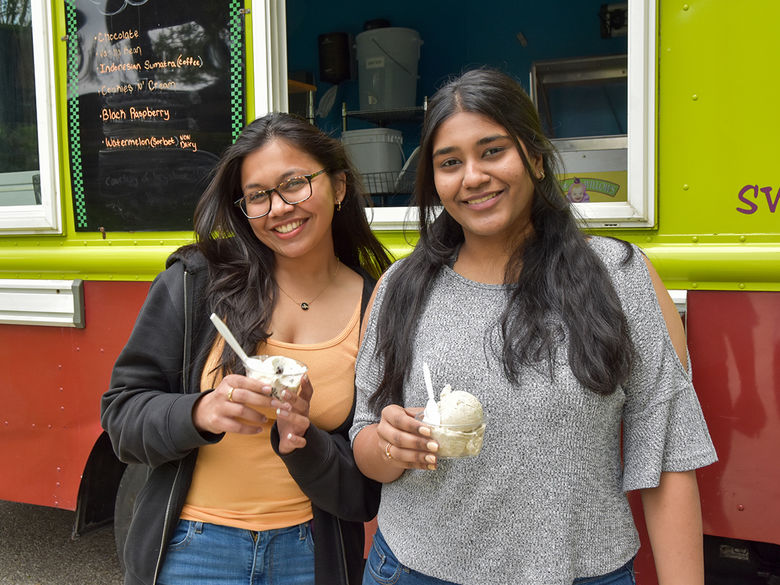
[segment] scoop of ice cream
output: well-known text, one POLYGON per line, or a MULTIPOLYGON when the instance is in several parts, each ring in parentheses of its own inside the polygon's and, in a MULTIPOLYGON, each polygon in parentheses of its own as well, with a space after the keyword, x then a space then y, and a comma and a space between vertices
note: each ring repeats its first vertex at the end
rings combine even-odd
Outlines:
POLYGON ((475 396, 468 392, 460 390, 453 391, 449 385, 446 385, 440 395, 439 405, 440 424, 457 426, 467 430, 475 428, 481 425, 483 421, 483 411, 481 403, 475 396))
POLYGON ((441 392, 438 407, 440 420, 436 422, 428 421, 422 413, 422 421, 431 426, 432 437, 439 445, 438 456, 443 457, 467 457, 476 455, 481 451, 485 429, 484 414, 480 401, 471 393, 464 391, 453 391, 450 385, 446 385, 441 392))
POLYGON ((247 370, 247 375, 252 378, 270 382, 273 378, 275 374, 273 365, 270 360, 254 357, 249 357, 245 363, 245 366, 247 370))
POLYGON ((280 399, 282 391, 286 389, 296 394, 300 386, 302 376, 306 371, 306 366, 296 360, 282 356, 256 356, 248 359, 246 364, 247 376, 261 381, 271 386, 273 396, 280 399))

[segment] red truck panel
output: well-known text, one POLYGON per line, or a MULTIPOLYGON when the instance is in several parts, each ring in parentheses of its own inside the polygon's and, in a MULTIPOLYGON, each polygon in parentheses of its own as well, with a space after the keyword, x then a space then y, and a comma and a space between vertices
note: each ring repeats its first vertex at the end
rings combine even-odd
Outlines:
POLYGON ((780 516, 777 511, 780 500, 780 292, 693 291, 688 294, 688 341, 692 357, 694 382, 720 461, 700 471, 699 475, 705 534, 780 544, 780 516))
POLYGON ((130 332, 149 287, 149 282, 84 282, 85 329, 41 326, 0 325, 0 370, 3 374, 0 384, 0 466, 0 499, 75 510, 81 476, 91 449, 101 432, 99 421, 99 399, 109 382, 111 369, 130 332))

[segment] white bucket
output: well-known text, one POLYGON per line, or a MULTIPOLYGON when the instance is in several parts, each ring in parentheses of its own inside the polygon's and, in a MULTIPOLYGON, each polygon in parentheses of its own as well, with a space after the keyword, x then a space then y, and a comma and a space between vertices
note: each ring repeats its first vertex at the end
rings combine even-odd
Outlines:
POLYGON ((387 128, 373 128, 360 130, 344 131, 341 138, 350 159, 356 168, 363 177, 363 181, 369 193, 392 193, 399 173, 403 167, 404 161, 402 145, 403 141, 401 131, 387 128))
POLYGON ((356 49, 358 65, 359 101, 361 110, 379 110, 402 109, 415 106, 421 41, 418 32, 412 29, 393 27, 386 27, 364 31, 356 36, 356 49))

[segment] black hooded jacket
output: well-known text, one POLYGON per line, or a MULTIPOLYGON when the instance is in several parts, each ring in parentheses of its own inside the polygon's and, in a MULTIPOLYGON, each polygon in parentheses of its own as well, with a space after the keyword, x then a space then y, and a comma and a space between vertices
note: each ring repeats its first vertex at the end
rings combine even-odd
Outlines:
MULTIPOLYGON (((140 463, 149 466, 149 474, 145 485, 137 497, 124 551, 125 585, 154 585, 163 561, 167 544, 177 523, 189 489, 199 447, 220 440, 223 436, 197 431, 192 420, 192 409, 200 394, 200 378, 205 359, 216 335, 204 299, 204 290, 209 277, 206 260, 194 246, 185 246, 168 258, 166 269, 153 282, 130 337, 114 366, 110 387, 101 399, 101 424, 110 437, 117 456, 126 463, 140 463)), ((364 477, 357 469, 347 436, 353 418, 351 413, 339 428, 329 433, 310 425, 305 435, 307 446, 281 457, 292 476, 312 503, 316 584, 321 585, 356 585, 361 582, 364 537, 363 522, 374 517, 378 509, 380 485, 364 477)), ((364 275, 363 311, 366 307, 373 285, 372 280, 364 275)), ((272 445, 278 454, 278 432, 274 424, 271 435, 272 445)), ((263 478, 258 478, 258 490, 262 489, 263 478)))

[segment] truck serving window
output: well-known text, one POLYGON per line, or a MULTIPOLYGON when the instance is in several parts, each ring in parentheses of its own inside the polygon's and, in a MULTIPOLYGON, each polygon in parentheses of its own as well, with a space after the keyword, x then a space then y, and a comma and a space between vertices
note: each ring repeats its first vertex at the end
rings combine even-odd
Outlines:
POLYGON ((618 4, 601 4, 601 38, 628 35, 627 54, 560 58, 536 61, 531 68, 530 91, 546 129, 561 155, 565 173, 560 177, 562 187, 568 198, 577 205, 580 216, 592 227, 652 227, 655 222, 654 144, 655 76, 653 56, 655 52, 655 2, 648 0, 637 0, 618 4))
MULTIPOLYGON (((450 13, 419 19, 412 30, 410 20, 399 17, 385 21, 365 21, 359 33, 355 22, 344 26, 345 32, 324 34, 313 23, 289 28, 288 56, 291 72, 312 70, 311 54, 303 49, 306 40, 319 33, 319 83, 315 122, 328 131, 339 132, 375 204, 369 214, 373 229, 394 231, 415 225, 415 209, 409 208, 417 161, 420 125, 427 107, 427 99, 449 76, 479 64, 496 67, 523 81, 539 108, 547 130, 562 156, 564 167, 560 179, 564 192, 577 204, 578 213, 590 227, 643 228, 655 226, 655 68, 657 1, 653 0, 629 0, 617 3, 568 1, 564 10, 547 5, 499 2, 502 19, 513 24, 500 26, 472 3, 456 1, 450 13), (347 68, 351 33, 356 51, 356 73, 347 68), (496 31, 487 43, 472 31, 496 31)), ((311 0, 289 0, 291 14, 306 13, 311 0)), ((301 105, 298 114, 313 115, 301 105)))

